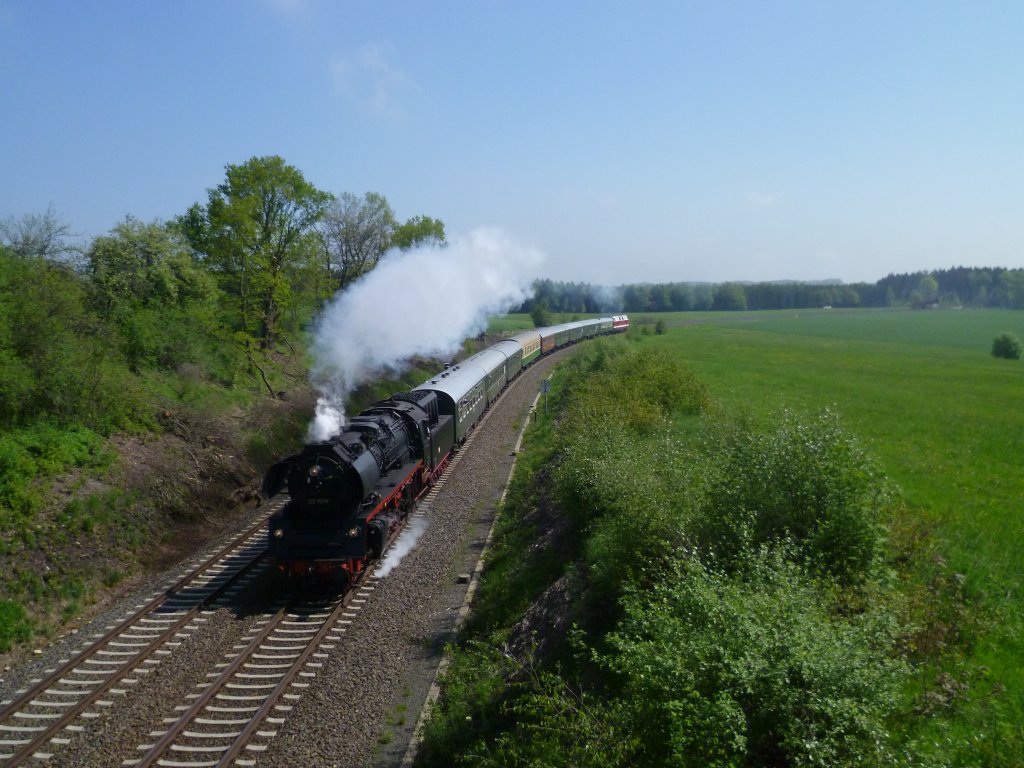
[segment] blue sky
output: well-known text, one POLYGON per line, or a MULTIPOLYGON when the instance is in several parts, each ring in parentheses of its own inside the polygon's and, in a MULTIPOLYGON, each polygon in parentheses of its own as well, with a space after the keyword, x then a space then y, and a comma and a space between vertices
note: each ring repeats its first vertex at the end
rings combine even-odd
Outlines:
POLYGON ((279 154, 320 188, 334 193, 380 191, 402 219, 419 214, 442 218, 451 234, 491 225, 548 256, 539 276, 611 285, 627 282, 804 279, 876 280, 890 273, 966 265, 1024 267, 1024 2, 824 2, 581 2, 242 0, 148 0, 114 1, 0 0, 0 218, 53 209, 84 237, 103 234, 128 214, 147 221, 178 216, 224 178, 224 167, 258 155, 279 154))

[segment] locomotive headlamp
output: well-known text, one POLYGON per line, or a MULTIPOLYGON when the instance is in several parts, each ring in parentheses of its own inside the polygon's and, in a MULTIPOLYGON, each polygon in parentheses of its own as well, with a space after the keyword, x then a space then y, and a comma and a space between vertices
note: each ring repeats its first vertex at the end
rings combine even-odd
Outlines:
POLYGON ((321 468, 319 464, 315 464, 309 468, 309 473, 310 477, 315 478, 319 476, 321 472, 321 468))
POLYGON ((278 528, 273 531, 273 535, 274 537, 279 539, 283 537, 284 535, 284 531, 282 528, 278 528))
POLYGON ((361 531, 360 527, 351 527, 347 532, 347 536, 351 538, 355 538, 359 536, 361 531))

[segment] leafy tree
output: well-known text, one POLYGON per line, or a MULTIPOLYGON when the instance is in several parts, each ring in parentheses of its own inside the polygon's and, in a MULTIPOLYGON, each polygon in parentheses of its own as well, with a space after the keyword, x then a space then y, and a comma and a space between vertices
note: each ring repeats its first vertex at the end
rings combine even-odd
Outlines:
POLYGON ((650 311, 652 302, 651 295, 651 286, 647 284, 627 285, 623 293, 624 306, 626 311, 633 312, 639 312, 650 311))
POLYGON ((443 221, 425 216, 415 216, 395 227, 391 239, 391 246, 405 250, 419 245, 439 246, 445 243, 445 230, 443 221))
POLYGON ((530 314, 535 327, 540 328, 552 325, 552 316, 545 301, 538 301, 535 305, 530 314))
POLYGON ((83 281, 68 265, 40 259, 19 257, 0 247, 0 396, 0 426, 19 426, 43 417, 62 422, 76 421, 101 428, 123 423, 131 417, 134 401, 123 371, 117 368, 118 355, 108 342, 106 329, 88 310, 88 295, 83 281))
POLYGON ((922 276, 912 294, 913 303, 918 306, 930 304, 938 300, 939 286, 938 282, 930 273, 922 276))
POLYGON ((313 226, 322 218, 331 198, 308 182, 300 171, 277 156, 252 157, 243 165, 227 165, 225 182, 208 191, 207 205, 194 204, 176 223, 191 245, 218 276, 225 291, 233 298, 241 331, 257 336, 263 346, 271 346, 279 332, 283 311, 291 306, 296 275, 314 252, 311 239, 313 226))
POLYGON ((1020 359, 1022 354, 1022 349, 1021 342, 1012 333, 1004 332, 996 336, 993 342, 992 349, 992 355, 999 358, 1012 359, 1020 359))
POLYGON ((689 311, 692 307, 692 293, 687 285, 680 283, 672 284, 670 291, 671 307, 672 311, 689 311))
POLYGON ((747 299, 745 290, 743 285, 739 283, 726 283, 715 287, 712 310, 747 310, 747 299))
POLYGON ((87 252, 87 272, 91 278, 99 311, 106 316, 114 316, 123 311, 143 306, 181 306, 209 300, 215 289, 210 276, 193 258, 186 245, 172 230, 157 223, 146 224, 130 216, 113 228, 110 235, 96 238, 87 252))
POLYGON ((202 342, 212 321, 208 314, 215 292, 212 276, 192 256, 186 245, 174 231, 157 223, 145 224, 130 216, 111 231, 110 235, 97 238, 87 252, 87 273, 91 279, 92 301, 101 317, 111 322, 120 331, 130 366, 137 372, 143 363, 155 363, 171 367, 192 357, 191 347, 202 342))
MULTIPOLYGON (((350 193, 344 193, 332 201, 326 209, 319 229, 329 283, 329 294, 342 290, 367 272, 373 269, 390 246, 397 226, 393 210, 384 195, 368 191, 362 198, 350 193)), ((403 236, 411 239, 414 233, 408 231, 403 236)))

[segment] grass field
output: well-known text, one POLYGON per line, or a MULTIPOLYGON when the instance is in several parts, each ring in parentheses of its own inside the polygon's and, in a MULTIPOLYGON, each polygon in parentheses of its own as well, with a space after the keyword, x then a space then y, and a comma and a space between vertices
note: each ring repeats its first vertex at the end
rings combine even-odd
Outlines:
MULTIPOLYGON (((1018 730, 1009 743, 1023 744, 1020 722, 1024 722, 1024 469, 1024 362, 993 358, 991 342, 1003 330, 1024 338, 1024 313, 993 311, 820 311, 662 315, 630 318, 642 329, 660 318, 667 332, 643 340, 681 356, 724 406, 763 415, 785 409, 811 413, 834 406, 847 428, 862 440, 900 490, 912 522, 931 532, 933 544, 976 604, 982 617, 977 640, 968 650, 960 671, 971 681, 973 703, 991 713, 992 707, 979 703, 995 690, 1002 726, 1018 730)), ((966 715, 964 730, 950 738, 965 738, 978 711, 966 715)))

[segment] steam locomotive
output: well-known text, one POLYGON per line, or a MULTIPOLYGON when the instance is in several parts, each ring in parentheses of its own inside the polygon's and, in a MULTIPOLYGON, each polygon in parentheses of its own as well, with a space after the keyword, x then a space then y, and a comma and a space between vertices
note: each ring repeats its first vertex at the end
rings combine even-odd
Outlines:
POLYGON ((301 452, 272 466, 263 480, 263 499, 287 490, 288 502, 269 519, 269 556, 292 583, 337 583, 343 586, 359 576, 370 561, 381 556, 418 499, 426 493, 486 410, 512 379, 541 356, 578 341, 596 336, 627 331, 629 317, 617 315, 520 332, 442 371, 409 392, 398 393, 355 416, 327 441, 307 444, 301 452))

